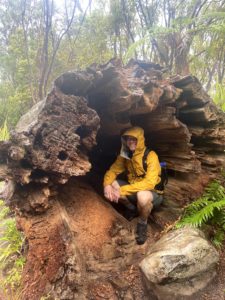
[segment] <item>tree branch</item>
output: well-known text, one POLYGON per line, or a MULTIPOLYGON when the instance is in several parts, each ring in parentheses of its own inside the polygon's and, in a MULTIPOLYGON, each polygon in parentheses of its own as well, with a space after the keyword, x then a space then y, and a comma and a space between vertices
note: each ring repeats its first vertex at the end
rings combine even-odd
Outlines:
POLYGON ((55 60, 56 55, 63 37, 68 31, 70 28, 72 24, 74 18, 75 12, 77 5, 77 1, 75 0, 74 3, 73 9, 72 13, 71 18, 68 23, 66 29, 60 34, 57 43, 56 41, 56 46, 54 48, 53 53, 51 59, 50 65, 49 65, 47 73, 44 84, 44 92, 46 96, 47 90, 47 84, 53 67, 55 60))

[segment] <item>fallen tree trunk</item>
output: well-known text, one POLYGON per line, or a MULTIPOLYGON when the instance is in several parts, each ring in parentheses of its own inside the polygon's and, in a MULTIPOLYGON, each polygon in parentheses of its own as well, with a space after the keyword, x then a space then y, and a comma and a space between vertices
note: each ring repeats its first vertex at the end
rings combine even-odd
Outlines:
MULTIPOLYGON (((225 115, 217 109, 196 78, 192 76, 167 78, 159 65, 137 61, 132 61, 124 68, 119 61, 114 60, 102 66, 92 66, 81 72, 68 72, 56 79, 54 86, 47 98, 39 103, 20 120, 9 141, 1 143, 0 148, 1 156, 0 177, 10 183, 3 194, 12 208, 16 211, 18 222, 28 241, 29 248, 23 279, 23 299, 38 299, 42 294, 50 294, 61 299, 134 299, 144 299, 147 295, 137 265, 147 250, 148 246, 156 237, 153 230, 149 228, 150 237, 145 245, 137 247, 134 237, 135 222, 129 223, 97 194, 87 182, 94 182, 96 190, 101 190, 101 179, 104 173, 116 156, 120 147, 120 134, 122 130, 133 125, 141 126, 145 131, 146 143, 156 150, 161 160, 166 161, 170 178, 165 193, 166 199, 176 201, 178 206, 199 196, 210 179, 219 176, 221 168, 225 167, 224 147, 225 143, 225 115)), ((162 212, 163 220, 159 220, 159 225, 163 226, 167 222, 167 218, 162 212)), ((170 221, 174 220, 176 216, 171 216, 170 221)))
POLYGON ((24 231, 29 243, 29 249, 23 277, 23 299, 39 299, 40 295, 51 293, 54 298, 63 299, 117 299, 118 295, 132 294, 140 299, 144 298, 145 292, 142 286, 140 272, 135 264, 143 255, 146 250, 136 246, 132 224, 128 222, 107 203, 103 201, 89 185, 81 181, 72 180, 60 191, 51 208, 44 214, 19 218, 20 222, 20 228, 24 231))

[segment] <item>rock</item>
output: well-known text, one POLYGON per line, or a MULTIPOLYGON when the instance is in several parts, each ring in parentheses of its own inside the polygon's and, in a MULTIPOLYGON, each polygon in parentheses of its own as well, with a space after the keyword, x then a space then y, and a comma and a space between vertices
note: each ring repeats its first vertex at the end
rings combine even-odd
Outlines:
POLYGON ((202 289, 213 279, 216 274, 215 267, 219 259, 219 255, 213 246, 206 240, 204 235, 200 230, 188 227, 187 227, 170 232, 165 235, 151 247, 147 255, 140 264, 141 269, 145 276, 149 288, 153 289, 159 300, 160 299, 179 299, 191 296, 198 291, 202 289))

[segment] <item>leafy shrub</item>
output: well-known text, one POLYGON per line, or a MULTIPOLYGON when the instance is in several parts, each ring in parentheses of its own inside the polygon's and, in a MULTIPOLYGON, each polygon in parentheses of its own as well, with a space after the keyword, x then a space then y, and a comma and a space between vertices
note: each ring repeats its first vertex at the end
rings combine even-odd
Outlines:
POLYGON ((0 129, 0 141, 8 140, 9 138, 9 133, 7 125, 7 120, 5 120, 3 125, 0 129))
POLYGON ((17 230, 16 225, 15 219, 8 217, 9 212, 8 208, 4 206, 4 203, 1 199, 0 204, 0 268, 3 273, 3 279, 1 280, 0 287, 6 291, 12 292, 19 287, 23 268, 25 262, 25 258, 23 257, 21 252, 23 243, 23 237, 21 233, 17 230))
MULTIPOLYGON (((19 287, 21 279, 21 276, 25 260, 21 252, 24 239, 21 233, 17 230, 16 225, 15 219, 9 216, 10 212, 9 208, 4 205, 4 201, 0 200, 0 269, 2 272, 3 277, 0 282, 0 287, 5 293, 5 298, 7 298, 9 294, 14 295, 13 298, 16 299, 15 289, 19 287)), ((2 128, 0 128, 0 140, 5 140, 9 139, 9 134, 6 119, 2 128)), ((0 188, 5 183, 0 182, 0 188)))
POLYGON ((220 181, 214 180, 208 186, 205 190, 204 194, 199 198, 195 201, 191 203, 185 208, 183 216, 180 219, 176 224, 176 228, 182 227, 186 225, 190 225, 190 226, 203 228, 204 225, 211 225, 213 230, 213 236, 212 241, 216 246, 220 247, 225 238, 225 189, 223 185, 222 185, 220 181))
POLYGON ((216 82, 214 90, 214 94, 212 96, 215 103, 224 111, 225 111, 225 86, 221 84, 217 83, 216 82))

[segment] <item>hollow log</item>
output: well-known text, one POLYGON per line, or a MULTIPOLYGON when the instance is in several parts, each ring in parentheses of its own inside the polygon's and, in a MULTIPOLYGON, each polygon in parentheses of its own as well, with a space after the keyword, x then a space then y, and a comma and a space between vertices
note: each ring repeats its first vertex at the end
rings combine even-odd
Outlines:
POLYGON ((168 77, 160 66, 152 63, 132 60, 124 67, 119 60, 112 60, 104 65, 93 65, 83 71, 73 71, 63 74, 55 80, 53 89, 44 100, 40 102, 21 118, 8 142, 0 142, 0 179, 9 182, 1 193, 16 214, 18 226, 24 233, 28 244, 27 260, 23 275, 22 299, 38 299, 44 295, 50 295, 55 299, 149 299, 150 295, 142 282, 138 264, 145 254, 149 246, 157 237, 166 224, 174 221, 179 215, 182 205, 200 196, 209 180, 220 175, 221 169, 225 167, 225 115, 213 103, 197 79, 191 75, 183 77, 178 76, 168 77), (137 246, 134 239, 136 220, 129 222, 124 218, 120 209, 116 210, 102 198, 102 177, 119 152, 121 131, 133 125, 141 126, 145 130, 146 144, 157 152, 161 160, 167 163, 169 181, 165 191, 166 202, 159 212, 154 212, 149 221, 148 240, 143 246, 137 246))

